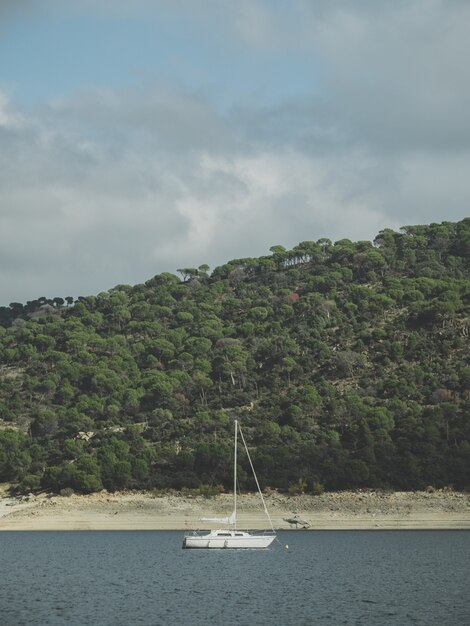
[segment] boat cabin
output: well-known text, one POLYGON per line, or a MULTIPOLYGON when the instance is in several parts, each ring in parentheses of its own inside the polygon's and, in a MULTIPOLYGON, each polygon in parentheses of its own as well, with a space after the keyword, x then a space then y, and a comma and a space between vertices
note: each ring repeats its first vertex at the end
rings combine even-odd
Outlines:
POLYGON ((220 530, 215 530, 210 533, 212 536, 221 537, 244 537, 248 535, 248 533, 240 531, 220 530))

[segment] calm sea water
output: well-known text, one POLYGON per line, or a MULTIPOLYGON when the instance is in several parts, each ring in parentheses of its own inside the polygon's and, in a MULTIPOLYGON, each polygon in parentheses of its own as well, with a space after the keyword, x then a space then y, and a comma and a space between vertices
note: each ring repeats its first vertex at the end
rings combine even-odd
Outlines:
POLYGON ((0 622, 1 626, 40 625, 209 625, 276 625, 351 624, 379 626, 383 624, 470 625, 470 532, 462 531, 295 531, 278 533, 279 542, 267 551, 194 551, 181 549, 182 532, 0 532, 0 622))

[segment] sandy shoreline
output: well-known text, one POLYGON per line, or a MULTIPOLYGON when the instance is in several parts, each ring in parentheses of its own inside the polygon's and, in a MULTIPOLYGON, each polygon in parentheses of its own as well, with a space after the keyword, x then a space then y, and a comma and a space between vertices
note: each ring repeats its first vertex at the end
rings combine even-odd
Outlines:
MULTIPOLYGON (((0 530, 189 530, 215 527, 201 520, 202 517, 222 516, 230 513, 232 506, 232 495, 224 494, 211 498, 172 494, 155 496, 151 493, 141 492, 112 493, 102 492, 85 496, 73 495, 69 497, 52 496, 44 494, 23 499, 10 497, 0 488, 0 530)), ((274 492, 266 496, 266 501, 275 529, 292 528, 283 518, 290 518, 296 513, 309 524, 311 530, 364 529, 470 529, 470 494, 443 490, 432 492, 392 492, 370 491, 327 493, 317 496, 287 496, 274 492)), ((266 527, 266 520, 257 495, 247 494, 239 497, 238 527, 249 529, 266 527)))

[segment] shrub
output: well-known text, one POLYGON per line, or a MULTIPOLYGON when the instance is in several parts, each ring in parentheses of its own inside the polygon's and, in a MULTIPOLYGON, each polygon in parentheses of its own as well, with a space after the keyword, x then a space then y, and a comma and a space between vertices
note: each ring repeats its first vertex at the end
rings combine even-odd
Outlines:
POLYGON ((216 496, 224 492, 224 488, 222 484, 212 485, 203 484, 196 490, 201 495, 207 498, 216 496))
POLYGON ((289 484, 288 491, 289 495, 303 495, 307 484, 306 480, 302 478, 300 478, 297 482, 290 485, 289 484))
POLYGON ((23 478, 18 486, 18 491, 23 494, 34 491, 39 489, 41 481, 41 476, 36 474, 28 474, 23 478))
POLYGON ((315 495, 321 495, 325 490, 325 486, 319 481, 317 480, 313 482, 312 487, 312 494, 315 495))

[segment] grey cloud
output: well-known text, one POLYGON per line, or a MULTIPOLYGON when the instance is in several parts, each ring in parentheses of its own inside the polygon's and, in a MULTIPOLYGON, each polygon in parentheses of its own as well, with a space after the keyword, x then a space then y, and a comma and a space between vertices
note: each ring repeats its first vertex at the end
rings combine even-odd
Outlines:
POLYGON ((312 74, 320 84, 317 96, 310 101, 310 120, 319 120, 332 133, 339 132, 344 139, 367 142, 376 150, 448 150, 465 148, 470 140, 470 124, 467 113, 470 106, 470 66, 466 61, 470 55, 470 3, 457 0, 401 0, 394 2, 331 0, 295 0, 277 4, 275 10, 270 2, 235 3, 231 11, 231 35, 240 38, 240 44, 263 48, 274 52, 295 50, 311 62, 312 74))
MULTIPOLYGON (((332 215, 344 224, 356 221, 358 209, 361 215, 373 215, 376 210, 359 207, 357 198, 370 196, 351 183, 361 168, 337 181, 333 175, 334 162, 322 163, 294 149, 275 151, 259 142, 239 141, 240 128, 234 128, 231 118, 223 120, 213 112, 202 128, 200 116, 191 117, 192 102, 187 103, 186 124, 199 126, 200 137, 196 143, 192 134, 183 132, 179 149, 151 148, 139 151, 134 139, 134 115, 144 124, 134 99, 123 98, 111 113, 121 121, 121 139, 119 152, 98 134, 90 112, 94 109, 88 101, 82 118, 77 100, 68 112, 64 102, 56 124, 46 116, 32 118, 22 115, 23 124, 5 130, 9 135, 8 151, 2 152, 0 176, 0 247, 10 260, 4 263, 3 302, 29 299, 45 293, 49 295, 94 293, 122 282, 139 282, 160 271, 173 271, 181 265, 197 265, 206 261, 212 266, 243 255, 255 256, 266 252, 272 243, 284 239, 287 246, 305 238, 305 232, 311 231, 313 237, 326 235, 333 225, 332 215), (209 141, 205 145, 201 137, 210 136, 212 123, 222 130, 215 146, 209 141), (36 275, 41 267, 43 276, 36 275)), ((149 119, 149 132, 154 132, 154 121, 149 119)))
MULTIPOLYGON (((6 118, 18 121, 1 131, 8 136, 7 149, 0 155, 0 246, 3 256, 3 302, 31 299, 40 295, 80 295, 99 292, 121 282, 138 283, 160 271, 174 271, 182 265, 196 266, 206 261, 212 267, 233 258, 263 254, 276 242, 290 247, 302 240, 324 237, 361 239, 372 238, 382 228, 442 219, 443 202, 455 218, 466 214, 461 202, 470 191, 465 172, 470 159, 467 154, 456 155, 451 164, 453 175, 445 185, 438 169, 447 170, 444 157, 410 156, 406 159, 380 155, 356 144, 323 138, 323 148, 312 149, 301 140, 303 131, 292 142, 282 137, 276 142, 254 132, 265 116, 263 111, 253 111, 244 117, 229 115, 224 119, 205 103, 180 100, 180 94, 175 94, 185 126, 176 146, 149 140, 143 149, 135 134, 158 133, 159 114, 143 116, 140 99, 121 97, 108 106, 99 94, 84 100, 64 101, 50 113, 32 118, 10 109, 6 118), (120 123, 119 145, 100 129, 107 109, 112 123, 120 123), (203 125, 200 115, 192 115, 193 108, 206 110, 203 125), (429 191, 429 177, 433 178, 432 195, 429 191), (204 142, 211 134, 218 140, 204 142)), ((289 116, 288 105, 280 118, 288 119, 295 132, 296 110, 289 116)), ((275 125, 276 111, 272 111, 271 129, 275 125)), ((309 120, 306 113, 299 128, 309 120)))
POLYGON ((160 86, 140 92, 117 92, 91 91, 75 94, 57 101, 45 114, 51 125, 58 124, 66 129, 72 129, 91 140, 104 141, 106 145, 123 142, 134 142, 140 151, 147 149, 181 153, 182 149, 217 149, 234 140, 233 134, 228 131, 224 122, 204 97, 181 89, 160 86))
POLYGON ((344 131, 381 149, 407 150, 417 148, 436 150, 458 148, 468 144, 470 137, 470 126, 467 113, 470 103, 470 67, 464 60, 470 55, 470 42, 468 35, 470 24, 470 5, 456 2, 452 3, 435 0, 416 0, 412 2, 386 3, 342 3, 342 9, 332 2, 330 10, 325 9, 319 20, 312 9, 303 39, 310 39, 311 50, 322 58, 327 67, 324 78, 329 113, 344 131))
MULTIPOLYGON (((398 228, 405 224, 460 219, 468 215, 470 156, 468 110, 470 88, 467 37, 470 6, 463 2, 431 0, 387 3, 372 1, 311 2, 295 0, 285 5, 291 14, 271 11, 269 2, 218 3, 218 15, 231 16, 218 36, 261 50, 298 49, 319 69, 323 88, 307 97, 291 98, 271 107, 237 103, 222 115, 211 102, 211 95, 174 85, 156 85, 140 91, 70 93, 49 106, 25 113, 0 97, 0 274, 2 289, 0 304, 37 297, 97 293, 119 283, 138 283, 161 271, 207 263, 212 267, 233 258, 262 255, 276 242, 289 247, 305 239, 332 238, 371 239, 384 227, 398 228), (249 10, 269 15, 269 20, 246 21, 249 10)), ((202 20, 212 4, 201 1, 202 20)), ((177 10, 166 2, 162 3, 165 10, 177 10)))

